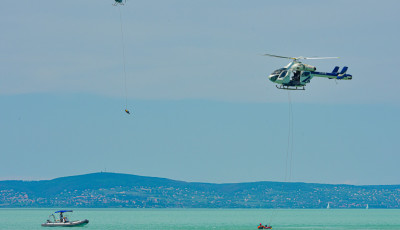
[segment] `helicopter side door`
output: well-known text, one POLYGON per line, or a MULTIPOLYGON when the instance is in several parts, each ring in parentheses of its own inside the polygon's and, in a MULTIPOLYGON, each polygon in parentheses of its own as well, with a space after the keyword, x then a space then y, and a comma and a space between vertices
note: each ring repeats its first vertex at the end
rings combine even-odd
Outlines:
POLYGON ((311 78, 312 80, 313 74, 312 76, 311 72, 307 71, 303 71, 301 74, 300 79, 301 84, 304 85, 308 83, 310 83, 311 78))

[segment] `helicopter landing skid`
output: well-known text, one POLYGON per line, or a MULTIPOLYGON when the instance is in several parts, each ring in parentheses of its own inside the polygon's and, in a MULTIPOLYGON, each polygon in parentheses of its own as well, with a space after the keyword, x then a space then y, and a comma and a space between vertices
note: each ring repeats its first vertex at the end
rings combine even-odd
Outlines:
POLYGON ((305 90, 305 89, 304 85, 302 88, 295 87, 292 87, 280 85, 281 86, 276 85, 276 88, 284 90, 305 90))

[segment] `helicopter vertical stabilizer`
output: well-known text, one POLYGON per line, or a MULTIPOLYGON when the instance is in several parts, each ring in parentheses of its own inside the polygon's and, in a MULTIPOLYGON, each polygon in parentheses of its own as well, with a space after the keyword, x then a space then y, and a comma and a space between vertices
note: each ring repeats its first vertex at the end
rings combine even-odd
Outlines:
POLYGON ((347 72, 348 68, 347 66, 344 66, 340 73, 338 74, 345 74, 347 72))
POLYGON ((335 66, 332 72, 333 74, 337 74, 339 70, 340 67, 339 66, 335 66))

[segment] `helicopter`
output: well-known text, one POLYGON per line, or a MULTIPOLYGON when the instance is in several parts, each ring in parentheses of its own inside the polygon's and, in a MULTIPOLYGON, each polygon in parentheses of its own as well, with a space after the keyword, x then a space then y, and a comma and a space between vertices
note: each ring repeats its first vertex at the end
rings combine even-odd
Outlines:
POLYGON ((277 89, 291 90, 305 90, 305 86, 309 83, 313 77, 322 77, 330 79, 345 80, 352 80, 352 75, 346 73, 349 68, 345 65, 339 73, 340 66, 335 66, 332 72, 317 72, 316 67, 300 62, 301 59, 307 60, 326 59, 339 58, 337 57, 291 57, 281 56, 269 54, 264 54, 264 56, 267 56, 279 58, 290 59, 292 60, 288 65, 283 68, 278 69, 271 73, 268 78, 271 81, 280 85, 276 85, 277 89))

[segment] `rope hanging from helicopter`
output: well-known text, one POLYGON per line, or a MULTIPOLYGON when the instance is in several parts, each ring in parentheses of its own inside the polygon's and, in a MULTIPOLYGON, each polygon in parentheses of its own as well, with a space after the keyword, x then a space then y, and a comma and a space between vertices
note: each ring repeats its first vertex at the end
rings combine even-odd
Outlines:
POLYGON ((294 127, 293 122, 293 110, 292 101, 289 89, 288 91, 288 106, 289 104, 288 113, 288 139, 287 144, 286 159, 285 166, 286 164, 285 171, 285 182, 290 182, 292 178, 292 172, 293 152, 293 144, 294 138, 293 131, 294 127))
MULTIPOLYGON (((281 89, 288 90, 289 113, 288 118, 288 133, 285 166, 285 176, 284 180, 285 184, 292 181, 293 167, 293 157, 294 135, 294 120, 292 100, 289 90, 304 90, 304 86, 310 82, 311 78, 316 77, 321 77, 331 79, 335 79, 335 83, 338 84, 337 80, 352 80, 352 75, 346 73, 348 67, 345 65, 339 73, 339 66, 335 66, 332 72, 316 72, 316 67, 301 63, 299 60, 335 59, 339 57, 292 57, 269 54, 265 54, 263 55, 277 58, 290 59, 291 61, 286 67, 278 69, 269 75, 268 79, 273 82, 280 85, 276 88, 281 89), (299 75, 290 79, 289 71, 296 71, 299 75)), ((275 216, 277 206, 275 200, 275 209, 272 211, 270 220, 272 223, 272 217, 275 216)), ((278 200, 285 196, 279 196, 279 194, 275 194, 278 200)))
POLYGON ((125 107, 125 112, 130 115, 130 111, 128 109, 128 103, 127 86, 127 82, 126 67, 126 63, 125 46, 124 39, 123 26, 122 13, 120 8, 122 7, 117 6, 117 7, 119 11, 121 37, 122 56, 123 65, 123 69, 124 87, 125 107))
MULTIPOLYGON (((294 129, 293 108, 292 99, 290 94, 290 90, 288 90, 288 132, 287 145, 286 152, 285 169, 285 173, 284 182, 291 182, 292 178, 293 158, 293 153, 294 133, 294 129)), ((278 210, 277 209, 277 202, 279 202, 280 201, 276 201, 273 209, 269 217, 269 226, 272 226, 273 222, 273 221, 277 215, 278 210)))

